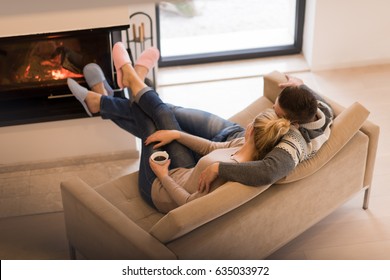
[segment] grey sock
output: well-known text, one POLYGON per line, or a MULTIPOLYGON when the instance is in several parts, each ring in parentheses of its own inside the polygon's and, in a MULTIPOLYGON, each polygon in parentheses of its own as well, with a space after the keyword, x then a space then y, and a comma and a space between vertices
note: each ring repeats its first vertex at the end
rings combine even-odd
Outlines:
POLYGON ((109 96, 113 96, 114 93, 113 90, 107 82, 105 78, 104 74, 100 66, 95 63, 88 63, 83 69, 83 71, 84 77, 89 87, 91 88, 97 84, 101 82, 103 82, 105 88, 109 96))
POLYGON ((78 84, 77 82, 70 78, 68 78, 67 81, 68 86, 72 93, 79 101, 83 106, 89 116, 92 117, 92 113, 89 110, 87 105, 85 102, 86 97, 88 93, 88 89, 85 88, 78 84))

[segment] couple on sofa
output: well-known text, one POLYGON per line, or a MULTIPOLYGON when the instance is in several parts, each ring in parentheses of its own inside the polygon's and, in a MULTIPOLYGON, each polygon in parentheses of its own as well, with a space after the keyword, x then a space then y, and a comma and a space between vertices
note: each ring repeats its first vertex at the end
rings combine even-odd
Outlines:
POLYGON ((274 110, 264 112, 255 117, 246 129, 236 124, 204 111, 183 108, 163 103, 155 91, 144 83, 146 75, 159 59, 159 51, 154 48, 147 49, 132 67, 126 48, 122 43, 116 43, 113 49, 114 64, 117 71, 118 84, 121 88, 128 87, 131 92, 130 100, 113 97, 113 91, 107 83, 99 66, 91 63, 84 68, 84 76, 91 90, 82 87, 72 79, 68 79, 68 84, 71 91, 82 104, 89 115, 99 112, 102 118, 112 120, 119 126, 142 140, 142 148, 139 173, 139 189, 142 196, 149 204, 164 213, 205 194, 228 181, 236 181, 247 185, 256 186, 273 183, 287 175, 300 162, 313 156, 329 137, 333 116, 332 110, 325 101, 306 86, 298 78, 288 77, 287 83, 279 85, 283 89, 274 105, 274 110), (151 154, 162 147, 171 155, 167 163, 160 165, 150 159, 151 154), (204 156, 198 161, 198 155, 204 156))

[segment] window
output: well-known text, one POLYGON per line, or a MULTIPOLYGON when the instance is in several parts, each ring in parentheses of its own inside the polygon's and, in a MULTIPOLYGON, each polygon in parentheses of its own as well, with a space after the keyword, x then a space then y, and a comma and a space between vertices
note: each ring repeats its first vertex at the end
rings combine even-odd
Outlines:
POLYGON ((271 1, 265 0, 168 0, 156 5, 158 46, 161 52, 160 66, 170 66, 250 58, 298 53, 301 51, 305 0, 275 0, 271 1))

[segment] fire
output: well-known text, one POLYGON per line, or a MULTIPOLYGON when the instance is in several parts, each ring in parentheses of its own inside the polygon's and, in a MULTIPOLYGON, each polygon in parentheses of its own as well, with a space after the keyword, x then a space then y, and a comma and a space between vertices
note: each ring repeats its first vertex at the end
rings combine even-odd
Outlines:
POLYGON ((57 80, 69 78, 79 78, 84 76, 80 74, 76 74, 67 70, 63 68, 59 69, 51 70, 51 75, 52 79, 57 80))
POLYGON ((24 76, 27 77, 31 67, 32 66, 28 65, 25 71, 25 72, 24 76))
POLYGON ((32 71, 31 66, 32 65, 28 65, 24 71, 24 72, 23 76, 24 80, 33 80, 37 81, 50 80, 59 80, 69 78, 80 78, 84 76, 81 74, 74 73, 60 66, 60 68, 49 69, 43 70, 44 68, 40 69, 44 71, 32 71))
POLYGON ((66 77, 62 72, 61 74, 61 70, 52 70, 51 73, 53 79, 55 80, 64 79, 66 77))

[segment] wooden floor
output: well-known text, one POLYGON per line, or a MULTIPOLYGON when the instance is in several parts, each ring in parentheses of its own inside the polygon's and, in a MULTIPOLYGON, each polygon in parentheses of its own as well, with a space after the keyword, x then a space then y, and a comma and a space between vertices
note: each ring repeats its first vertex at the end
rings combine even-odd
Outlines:
MULTIPOLYGON (((358 100, 371 111, 369 119, 381 126, 381 132, 369 210, 362 210, 363 192, 346 203, 326 218, 271 255, 268 259, 285 259, 314 260, 361 259, 366 260, 375 259, 390 260, 390 194, 388 166, 390 162, 390 150, 386 146, 390 141, 390 64, 365 67, 317 72, 313 73, 304 69, 291 73, 301 78, 312 88, 346 106, 358 100)), ((0 244, 1 249, 0 259, 67 259, 67 247, 63 223, 63 215, 61 211, 54 213, 17 217, 0 218, 0 244), (32 233, 34 238, 29 238, 32 233)), ((258 75, 249 76, 245 78, 212 79, 207 82, 198 82, 190 84, 175 85, 167 83, 159 88, 160 95, 167 102, 208 110, 226 117, 243 108, 261 94, 262 78, 258 75)), ((8 183, 7 188, 1 188, 1 196, 16 179, 6 181, 7 176, 3 174, 0 181, 8 183)), ((134 165, 134 162, 123 161, 123 171, 134 165)), ((91 169, 87 174, 93 178, 97 178, 91 169)), ((291 71, 282 67, 281 71, 291 71)), ((115 165, 116 170, 121 168, 115 165)))

